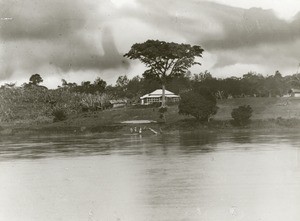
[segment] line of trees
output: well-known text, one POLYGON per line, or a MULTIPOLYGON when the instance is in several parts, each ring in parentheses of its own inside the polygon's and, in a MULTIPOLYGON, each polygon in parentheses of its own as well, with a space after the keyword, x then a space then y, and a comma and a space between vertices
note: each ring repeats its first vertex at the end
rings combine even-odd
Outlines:
MULTIPOLYGON (((203 87, 208 88, 213 95, 218 99, 222 99, 244 97, 280 97, 289 94, 292 88, 300 88, 300 74, 289 75, 283 77, 279 71, 277 71, 272 75, 265 76, 254 72, 250 72, 239 77, 215 78, 210 72, 206 71, 194 74, 188 71, 187 72, 173 77, 165 83, 167 89, 177 94, 187 91, 195 87, 203 87)), ((68 83, 64 81, 62 88, 68 89, 75 92, 84 93, 89 93, 93 94, 98 93, 109 93, 115 98, 126 98, 136 102, 139 97, 156 89, 161 88, 161 82, 146 75, 140 76, 136 76, 130 79, 125 75, 121 75, 117 80, 115 85, 107 85, 107 83, 98 77, 92 85, 90 81, 84 82, 79 85, 72 83, 68 83)))
MULTIPOLYGON (((300 89, 300 74, 289 75, 283 77, 279 71, 277 71, 272 75, 264 76, 258 73, 252 72, 245 74, 241 77, 216 78, 208 71, 201 72, 197 74, 193 74, 189 71, 169 78, 165 83, 167 89, 177 94, 184 92, 196 87, 203 87, 208 88, 211 93, 218 99, 245 97, 279 97, 290 93, 292 88, 300 89)), ((139 97, 145 94, 153 91, 161 87, 161 82, 158 80, 146 74, 142 76, 136 76, 130 79, 125 75, 120 75, 114 85, 108 85, 107 82, 99 77, 94 80, 94 82, 88 81, 84 81, 80 84, 68 82, 62 78, 62 85, 58 86, 57 90, 67 90, 71 92, 86 94, 101 94, 105 93, 110 94, 113 99, 122 99, 126 98, 133 101, 138 101, 139 97)), ((33 87, 41 87, 47 90, 47 88, 39 84, 44 81, 39 74, 35 74, 30 77, 29 83, 25 83, 20 87, 28 88, 33 87)), ((15 87, 15 84, 4 84, 0 88, 10 88, 15 87)))

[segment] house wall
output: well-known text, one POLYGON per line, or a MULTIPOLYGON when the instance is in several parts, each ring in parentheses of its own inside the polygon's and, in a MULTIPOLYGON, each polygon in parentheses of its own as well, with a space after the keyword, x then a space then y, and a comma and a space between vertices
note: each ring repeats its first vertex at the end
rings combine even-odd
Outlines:
POLYGON ((148 104, 161 102, 163 100, 160 98, 157 97, 153 98, 147 98, 146 97, 147 101, 148 104))
MULTIPOLYGON (((158 103, 162 102, 162 98, 157 98, 157 97, 155 98, 147 98, 141 99, 141 103, 142 105, 146 105, 154 103, 158 103)), ((170 98, 166 97, 166 101, 169 102, 175 102, 179 101, 179 98, 170 98)))

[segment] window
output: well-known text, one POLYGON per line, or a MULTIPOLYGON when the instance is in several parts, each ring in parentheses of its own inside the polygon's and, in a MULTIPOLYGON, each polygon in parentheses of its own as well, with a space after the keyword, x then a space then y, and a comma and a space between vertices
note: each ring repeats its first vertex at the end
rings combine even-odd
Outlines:
POLYGON ((149 97, 151 98, 147 98, 147 103, 153 103, 160 102, 160 98, 158 97, 149 97))

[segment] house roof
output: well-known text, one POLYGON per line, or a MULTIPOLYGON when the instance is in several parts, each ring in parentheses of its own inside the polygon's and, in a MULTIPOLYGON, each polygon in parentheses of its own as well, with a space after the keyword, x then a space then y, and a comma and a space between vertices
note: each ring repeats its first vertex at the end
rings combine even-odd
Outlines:
MULTIPOLYGON (((162 95, 163 90, 162 89, 158 89, 150 93, 150 95, 162 95)), ((174 95, 174 93, 167 90, 165 90, 165 94, 168 95, 166 94, 170 95, 174 95)))
MULTIPOLYGON (((158 89, 154 91, 139 98, 141 99, 155 97, 161 97, 162 95, 162 89, 158 89)), ((165 90, 165 96, 168 97, 175 97, 173 98, 178 97, 179 99, 179 96, 174 94, 174 93, 167 90, 165 90)))

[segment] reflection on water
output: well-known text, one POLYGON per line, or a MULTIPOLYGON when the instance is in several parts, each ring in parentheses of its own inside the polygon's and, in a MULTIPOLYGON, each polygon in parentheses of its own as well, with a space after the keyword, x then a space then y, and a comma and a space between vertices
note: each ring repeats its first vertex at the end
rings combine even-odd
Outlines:
POLYGON ((117 135, 111 136, 96 134, 86 136, 30 137, 2 137, 0 147, 0 220, 21 221, 54 220, 73 221, 89 220, 126 220, 130 221, 185 220, 240 220, 251 221, 256 220, 279 221, 283 220, 294 221, 300 219, 300 139, 297 134, 261 134, 253 132, 220 133, 212 132, 184 132, 180 131, 172 134, 153 136, 144 136, 117 135))
POLYGON ((297 134, 280 135, 278 134, 257 134, 253 132, 241 132, 222 134, 214 132, 187 132, 179 131, 179 132, 162 136, 148 136, 144 137, 139 135, 130 135, 112 136, 108 138, 102 135, 68 136, 49 136, 21 137, 2 137, 0 140, 0 161, 8 159, 33 159, 55 157, 70 157, 79 156, 119 154, 128 155, 151 154, 154 150, 157 151, 157 146, 160 150, 160 154, 166 154, 170 151, 176 151, 182 154, 191 154, 197 152, 203 153, 208 152, 230 150, 230 149, 247 150, 247 149, 264 150, 265 145, 267 149, 280 147, 281 146, 271 144, 288 144, 295 147, 299 146, 300 139, 297 134))

